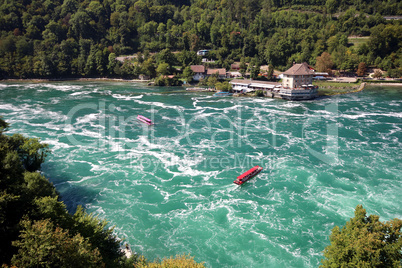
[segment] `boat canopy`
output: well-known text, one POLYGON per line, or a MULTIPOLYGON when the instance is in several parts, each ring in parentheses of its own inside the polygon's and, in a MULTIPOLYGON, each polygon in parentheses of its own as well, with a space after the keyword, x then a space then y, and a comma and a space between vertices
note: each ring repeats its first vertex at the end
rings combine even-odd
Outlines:
POLYGON ((256 166, 252 168, 246 172, 237 177, 237 179, 241 179, 255 172, 255 171, 259 169, 259 166, 256 166))
POLYGON ((139 120, 142 122, 146 123, 146 124, 150 125, 154 124, 151 122, 153 121, 141 115, 138 115, 137 118, 139 120))

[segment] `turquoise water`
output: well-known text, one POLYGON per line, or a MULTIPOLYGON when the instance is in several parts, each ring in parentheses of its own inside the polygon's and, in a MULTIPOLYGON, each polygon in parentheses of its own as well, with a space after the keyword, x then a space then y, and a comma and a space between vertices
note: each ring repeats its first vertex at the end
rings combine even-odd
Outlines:
POLYGON ((197 262, 205 261, 207 267, 317 267, 322 257, 322 251, 329 243, 329 235, 334 225, 343 225, 352 217, 356 206, 361 203, 369 214, 381 215, 381 221, 402 217, 401 181, 402 159, 402 88, 369 88, 359 93, 303 102, 295 102, 264 98, 215 97, 207 93, 187 93, 181 88, 161 88, 129 83, 94 83, 65 82, 61 83, 0 83, 0 113, 11 125, 9 133, 21 133, 31 137, 37 137, 50 145, 52 152, 43 166, 43 173, 54 183, 71 212, 77 204, 83 205, 87 210, 108 219, 119 237, 125 238, 134 250, 151 260, 181 253, 191 253, 197 262), (241 187, 232 183, 236 176, 259 164, 265 170, 241 187), (156 124, 150 127, 136 120, 138 113, 151 118, 156 124))

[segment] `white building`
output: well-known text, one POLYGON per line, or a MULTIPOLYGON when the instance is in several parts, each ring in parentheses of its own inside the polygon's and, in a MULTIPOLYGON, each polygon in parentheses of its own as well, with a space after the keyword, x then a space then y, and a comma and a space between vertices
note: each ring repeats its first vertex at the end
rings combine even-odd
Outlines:
POLYGON ((308 86, 312 85, 312 81, 314 73, 314 71, 310 69, 309 68, 307 63, 302 63, 300 64, 295 64, 289 69, 283 73, 283 77, 282 84, 283 88, 296 89, 301 89, 308 86))
POLYGON ((306 63, 296 64, 286 71, 283 75, 282 84, 280 83, 252 80, 247 80, 235 79, 230 82, 234 92, 243 93, 251 92, 259 90, 263 91, 265 96, 273 98, 279 98, 291 100, 306 100, 316 98, 318 94, 318 88, 312 85, 313 71, 309 69, 306 63))
POLYGON ((200 80, 205 78, 206 73, 205 70, 205 66, 203 65, 191 65, 190 67, 194 74, 193 76, 193 80, 196 81, 200 81, 200 80))

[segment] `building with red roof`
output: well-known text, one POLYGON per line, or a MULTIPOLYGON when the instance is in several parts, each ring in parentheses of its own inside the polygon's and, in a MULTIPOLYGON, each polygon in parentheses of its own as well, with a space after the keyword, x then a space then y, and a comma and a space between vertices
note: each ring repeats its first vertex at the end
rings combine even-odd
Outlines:
POLYGON ((195 81, 199 81, 204 78, 205 78, 205 66, 203 65, 191 65, 190 67, 193 72, 194 72, 193 79, 195 81))

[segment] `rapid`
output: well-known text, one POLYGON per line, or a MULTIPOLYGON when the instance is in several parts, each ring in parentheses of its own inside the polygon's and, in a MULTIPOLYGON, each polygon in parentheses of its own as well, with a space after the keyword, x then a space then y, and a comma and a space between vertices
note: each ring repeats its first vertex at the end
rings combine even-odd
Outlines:
POLYGON ((73 213, 77 205, 82 205, 90 212, 108 220, 118 236, 131 245, 133 250, 151 260, 184 253, 191 254, 197 262, 205 261, 206 267, 317 267, 323 257, 322 252, 329 243, 329 236, 335 225, 342 226, 353 216, 355 207, 361 203, 369 214, 378 214, 383 221, 402 217, 402 174, 402 89, 398 87, 368 87, 363 92, 301 102, 252 97, 215 97, 208 93, 187 92, 182 88, 150 87, 140 83, 116 82, 70 82, 36 83, 0 83, 0 115, 10 124, 9 135, 16 133, 38 138, 49 145, 52 152, 42 166, 42 172, 56 186, 69 210, 73 213), (264 168, 262 172, 242 186, 233 184, 234 178, 257 164, 264 168), (135 119, 139 114, 151 119, 156 124, 149 126, 135 119))

